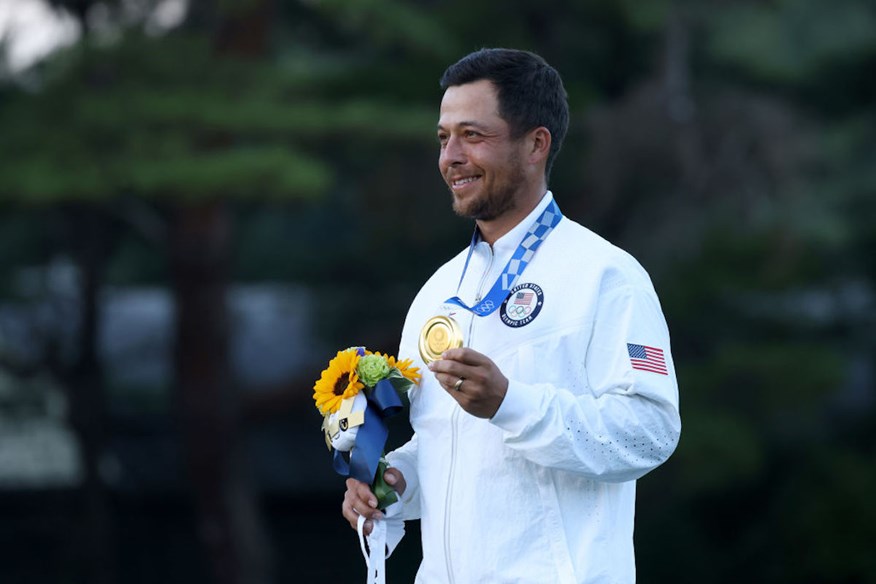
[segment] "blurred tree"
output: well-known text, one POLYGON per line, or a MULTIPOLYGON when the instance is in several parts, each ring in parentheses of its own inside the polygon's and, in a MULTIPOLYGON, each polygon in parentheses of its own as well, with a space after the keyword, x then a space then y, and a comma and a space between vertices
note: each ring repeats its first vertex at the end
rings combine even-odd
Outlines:
MULTIPOLYGON (((116 549, 112 505, 105 481, 109 427, 103 368, 98 353, 98 331, 101 325, 99 295, 107 262, 119 233, 119 226, 113 217, 73 198, 64 201, 48 215, 57 228, 50 244, 64 249, 78 268, 74 303, 78 303, 77 325, 70 330, 62 326, 51 326, 32 336, 41 346, 35 351, 8 350, 3 352, 2 365, 7 372, 19 377, 29 377, 47 371, 67 393, 69 425, 77 439, 82 476, 81 488, 83 520, 77 527, 75 546, 84 559, 81 565, 83 578, 97 584, 110 584, 116 581, 116 549)), ((66 3, 59 0, 55 4, 66 4, 78 21, 86 43, 90 40, 87 11, 95 2, 88 0, 78 0, 66 3)), ((56 317, 63 318, 72 316, 66 311, 58 311, 56 317)), ((11 95, 11 100, 20 99, 21 95, 11 95)), ((30 197, 29 192, 15 194, 30 197)), ((34 331, 38 325, 30 323, 34 331)))
MULTIPOLYGON (((200 529, 215 582, 270 582, 268 551, 243 451, 239 389, 230 376, 226 304, 232 223, 229 200, 293 200, 321 196, 332 181, 333 171, 316 146, 306 155, 296 146, 336 135, 361 134, 373 142, 419 136, 432 120, 432 113, 335 92, 338 78, 356 71, 337 67, 347 59, 342 57, 332 70, 307 60, 306 46, 286 64, 271 57, 272 7, 270 2, 198 3, 181 33, 152 39, 128 27, 116 41, 85 36, 79 46, 44 66, 37 89, 11 95, 2 113, 5 131, 0 142, 0 196, 7 205, 49 205, 59 209, 69 221, 72 245, 65 249, 77 262, 83 281, 83 343, 76 371, 84 372, 69 382, 73 421, 87 462, 88 485, 93 483, 105 508, 106 499, 97 464, 106 445, 102 382, 95 349, 98 292, 107 258, 114 250, 114 221, 121 219, 166 251, 177 316, 175 354, 179 411, 195 498, 200 511, 200 529), (76 412, 88 414, 81 424, 76 412)), ((365 11, 355 3, 329 4, 326 29, 336 20, 350 23, 357 34, 375 29, 357 23, 393 6, 392 2, 373 3, 365 11)), ((104 582, 112 579, 106 558, 113 554, 108 530, 95 524, 95 555, 89 580, 104 582)), ((400 24, 435 37, 434 27, 413 11, 396 12, 400 24)), ((423 41, 408 27, 379 32, 384 42, 423 41)), ((86 32, 94 3, 74 2, 72 6, 86 32)))

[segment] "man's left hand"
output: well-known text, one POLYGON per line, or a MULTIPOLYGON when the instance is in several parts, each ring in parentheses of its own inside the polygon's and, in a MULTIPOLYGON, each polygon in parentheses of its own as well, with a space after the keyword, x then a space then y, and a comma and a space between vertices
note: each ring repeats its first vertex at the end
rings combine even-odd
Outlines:
POLYGON ((509 382, 492 360, 480 353, 468 348, 449 349, 442 354, 442 358, 430 363, 429 368, 435 375, 439 383, 460 405, 468 413, 481 418, 490 418, 496 413, 506 394, 509 382))

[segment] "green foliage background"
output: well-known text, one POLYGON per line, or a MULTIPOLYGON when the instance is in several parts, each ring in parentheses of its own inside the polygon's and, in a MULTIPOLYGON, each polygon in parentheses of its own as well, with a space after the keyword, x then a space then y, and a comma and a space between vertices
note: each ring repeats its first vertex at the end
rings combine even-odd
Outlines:
MULTIPOLYGON (((106 263, 103 285, 170 285, 162 226, 173 206, 222 201, 233 218, 231 279, 236 282, 285 282, 306 285, 319 300, 317 343, 330 348, 362 344, 394 353, 406 307, 425 277, 466 242, 471 226, 454 218, 435 166, 434 126, 440 94, 436 81, 448 63, 481 46, 510 46, 538 51, 562 73, 569 93, 573 122, 550 185, 566 214, 635 254, 652 274, 669 322, 680 383, 683 431, 679 449, 668 463, 640 481, 636 539, 640 582, 876 583, 876 464, 876 302, 876 227, 876 6, 868 0, 683 1, 553 0, 536 3, 491 0, 428 2, 326 0, 278 3, 268 33, 268 50, 257 58, 217 57, 196 10, 183 27, 155 36, 134 24, 102 39, 99 33, 19 76, 7 75, 0 92, 0 290, 8 302, 22 302, 9 284, 22 268, 77 254, 70 246, 70 213, 99 217, 106 263), (368 311, 356 306, 365 289, 371 301, 368 311)), ((294 386, 293 406, 283 414, 314 425, 306 380, 318 376, 319 363, 294 386)), ((171 397, 146 405, 118 390, 112 407, 168 412, 171 397)), ((314 552, 327 542, 298 541, 277 526, 271 543, 277 557, 292 543, 314 552)), ((357 550, 349 541, 350 567, 326 567, 327 574, 359 576, 357 550)), ((397 566, 415 565, 417 546, 406 543, 397 566)), ((281 558, 279 574, 296 574, 301 566, 281 558)))

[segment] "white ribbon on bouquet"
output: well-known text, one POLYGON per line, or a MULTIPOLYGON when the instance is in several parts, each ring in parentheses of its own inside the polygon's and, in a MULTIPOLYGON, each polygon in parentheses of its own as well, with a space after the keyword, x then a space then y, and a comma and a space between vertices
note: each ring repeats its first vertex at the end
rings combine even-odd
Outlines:
POLYGON ((404 521, 401 516, 403 504, 400 500, 384 509, 384 518, 372 520, 373 525, 371 533, 367 536, 364 535, 363 528, 366 518, 360 515, 357 522, 357 531, 361 549, 368 571, 366 584, 385 584, 385 561, 392 553, 404 535, 404 521))

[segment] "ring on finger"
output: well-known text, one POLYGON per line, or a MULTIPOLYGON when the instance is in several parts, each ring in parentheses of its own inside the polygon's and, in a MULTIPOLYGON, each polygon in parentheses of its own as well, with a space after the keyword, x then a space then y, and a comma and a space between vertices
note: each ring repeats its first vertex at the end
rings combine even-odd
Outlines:
POLYGON ((457 381, 453 386, 454 391, 460 391, 462 385, 466 378, 460 377, 457 381))

